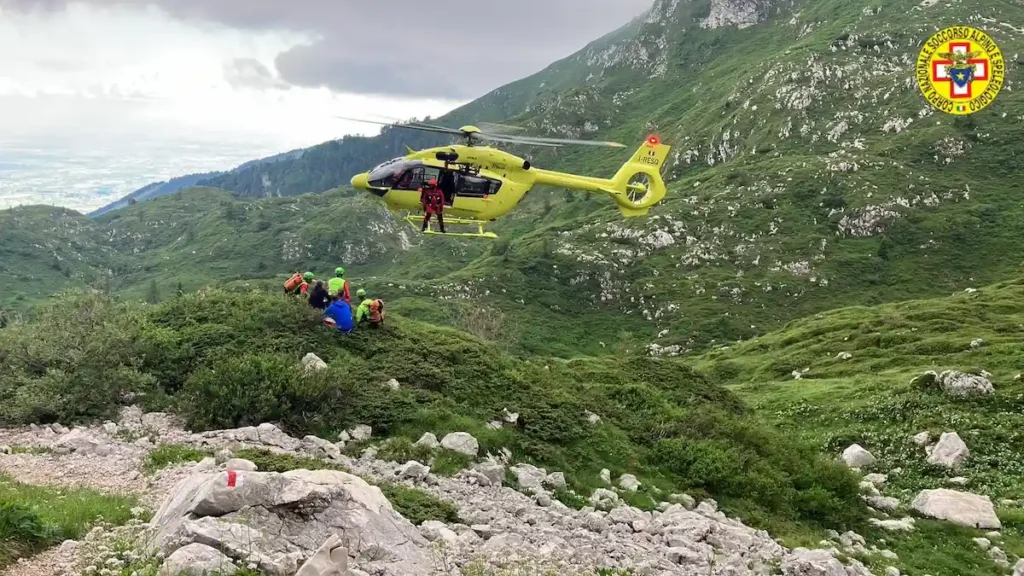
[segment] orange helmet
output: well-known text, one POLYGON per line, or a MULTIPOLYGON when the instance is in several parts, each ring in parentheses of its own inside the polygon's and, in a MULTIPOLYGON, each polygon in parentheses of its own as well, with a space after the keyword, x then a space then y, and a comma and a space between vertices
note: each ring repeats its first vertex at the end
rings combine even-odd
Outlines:
POLYGON ((436 186, 437 184, 437 180, 435 179, 431 179, 428 181, 428 185, 432 186, 436 186))

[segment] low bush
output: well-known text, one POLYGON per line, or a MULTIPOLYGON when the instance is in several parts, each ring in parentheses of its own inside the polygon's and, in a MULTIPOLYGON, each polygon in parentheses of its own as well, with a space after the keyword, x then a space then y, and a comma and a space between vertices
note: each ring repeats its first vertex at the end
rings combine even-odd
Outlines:
POLYGON ((454 505, 426 492, 398 484, 383 483, 379 486, 394 508, 415 525, 421 525, 424 521, 433 520, 448 523, 457 523, 461 522, 457 509, 454 505))
POLYGON ((158 446, 147 454, 146 460, 143 466, 143 472, 150 474, 173 465, 185 462, 197 462, 213 454, 180 444, 163 444, 158 446))

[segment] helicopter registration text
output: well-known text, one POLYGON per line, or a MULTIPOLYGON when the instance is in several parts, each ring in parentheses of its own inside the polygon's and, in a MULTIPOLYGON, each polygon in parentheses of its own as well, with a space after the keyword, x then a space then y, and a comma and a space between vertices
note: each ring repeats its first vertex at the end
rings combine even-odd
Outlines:
POLYGON ((650 156, 643 156, 639 159, 640 162, 656 166, 660 164, 660 159, 656 157, 650 156))

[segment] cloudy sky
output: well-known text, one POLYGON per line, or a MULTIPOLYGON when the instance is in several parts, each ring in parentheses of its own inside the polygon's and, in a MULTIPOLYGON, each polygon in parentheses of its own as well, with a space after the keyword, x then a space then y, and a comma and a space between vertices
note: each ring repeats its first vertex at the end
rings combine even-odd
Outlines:
POLYGON ((653 0, 519 0, 514 3, 465 0, 0 0, 0 207, 45 202, 85 210, 96 208, 148 183, 190 173, 227 169, 245 161, 355 133, 374 133, 374 127, 337 120, 334 115, 405 118, 438 115, 510 81, 529 75, 642 13, 653 0))

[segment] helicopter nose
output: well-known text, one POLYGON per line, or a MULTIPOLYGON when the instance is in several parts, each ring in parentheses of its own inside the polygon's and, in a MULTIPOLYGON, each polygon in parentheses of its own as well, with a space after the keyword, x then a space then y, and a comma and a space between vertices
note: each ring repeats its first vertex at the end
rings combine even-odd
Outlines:
POLYGON ((362 189, 364 190, 369 188, 368 181, 368 173, 361 173, 363 174, 358 174, 353 177, 350 182, 352 187, 358 189, 362 189))

